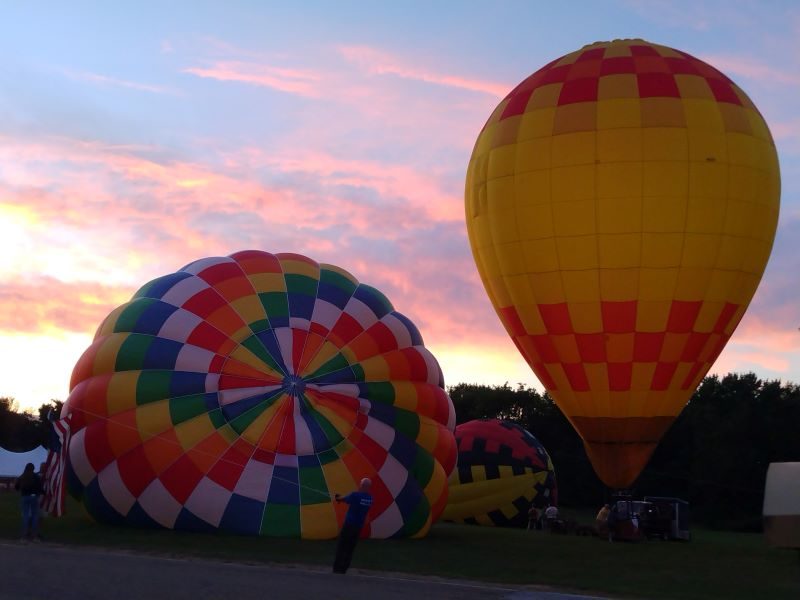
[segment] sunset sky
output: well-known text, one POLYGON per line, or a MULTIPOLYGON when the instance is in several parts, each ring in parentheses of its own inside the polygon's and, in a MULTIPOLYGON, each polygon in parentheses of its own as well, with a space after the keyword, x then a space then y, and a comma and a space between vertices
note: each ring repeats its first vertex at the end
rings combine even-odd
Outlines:
POLYGON ((713 372, 753 371, 761 377, 800 383, 800 113, 800 3, 719 1, 454 2, 21 2, 4 4, 0 24, 0 397, 14 397, 23 409, 68 396, 69 373, 104 317, 146 282, 199 258, 250 249, 300 253, 344 268, 385 293, 397 309, 412 319, 441 365, 448 385, 460 382, 540 386, 503 329, 486 296, 469 250, 463 212, 464 178, 475 138, 493 109, 514 85, 551 60, 594 41, 636 37, 683 50, 720 68, 750 95, 768 122, 778 147, 782 179, 781 216, 772 257, 753 303, 713 372))

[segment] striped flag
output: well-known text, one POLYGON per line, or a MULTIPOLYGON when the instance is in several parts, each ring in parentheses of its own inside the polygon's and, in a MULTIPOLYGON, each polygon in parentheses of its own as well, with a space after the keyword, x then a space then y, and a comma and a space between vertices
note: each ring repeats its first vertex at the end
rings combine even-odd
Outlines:
POLYGON ((54 516, 61 516, 64 512, 65 487, 64 482, 64 476, 69 445, 71 414, 61 419, 56 419, 51 411, 49 418, 52 426, 49 449, 44 471, 44 494, 42 509, 54 516))

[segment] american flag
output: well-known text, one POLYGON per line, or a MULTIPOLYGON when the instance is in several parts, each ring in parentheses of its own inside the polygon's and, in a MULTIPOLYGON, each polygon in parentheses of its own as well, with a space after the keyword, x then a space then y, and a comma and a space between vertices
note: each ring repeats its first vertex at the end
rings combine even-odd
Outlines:
POLYGON ((49 418, 52 425, 48 455, 46 460, 44 474, 44 495, 42 509, 54 516, 61 516, 64 512, 64 502, 65 496, 64 475, 69 445, 71 414, 61 419, 56 419, 51 411, 49 418))

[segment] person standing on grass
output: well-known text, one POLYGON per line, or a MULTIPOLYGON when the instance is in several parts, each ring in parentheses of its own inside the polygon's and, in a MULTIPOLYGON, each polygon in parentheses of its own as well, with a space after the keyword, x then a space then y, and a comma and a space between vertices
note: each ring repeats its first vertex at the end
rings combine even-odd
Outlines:
POLYGON ((345 574, 350 565, 353 553, 368 512, 372 504, 372 497, 369 491, 371 487, 371 482, 370 478, 363 478, 360 483, 359 490, 343 497, 338 494, 334 495, 336 502, 346 502, 349 506, 345 518, 344 524, 339 535, 333 567, 333 572, 339 574, 345 574))
POLYGON ((15 489, 19 491, 21 496, 22 527, 21 540, 25 541, 30 538, 34 541, 41 541, 41 536, 38 531, 39 515, 39 500, 43 493, 43 488, 42 481, 39 475, 34 472, 34 465, 31 463, 27 463, 23 473, 17 480, 15 484, 15 489))

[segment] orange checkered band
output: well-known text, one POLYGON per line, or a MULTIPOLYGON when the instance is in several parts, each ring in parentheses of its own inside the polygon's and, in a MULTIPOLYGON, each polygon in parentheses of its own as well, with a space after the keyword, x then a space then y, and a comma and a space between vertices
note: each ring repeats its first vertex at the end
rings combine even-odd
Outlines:
POLYGON ((754 294, 771 251, 779 210, 779 174, 776 149, 765 121, 746 94, 720 71, 687 53, 639 40, 618 40, 593 44, 549 63, 518 85, 497 107, 479 135, 469 165, 466 188, 466 217, 471 245, 484 285, 507 331, 544 386, 580 432, 596 465, 611 451, 611 461, 632 462, 625 475, 603 477, 610 486, 621 487, 643 466, 656 444, 723 349, 754 294), (615 446, 628 446, 620 457, 615 446))

